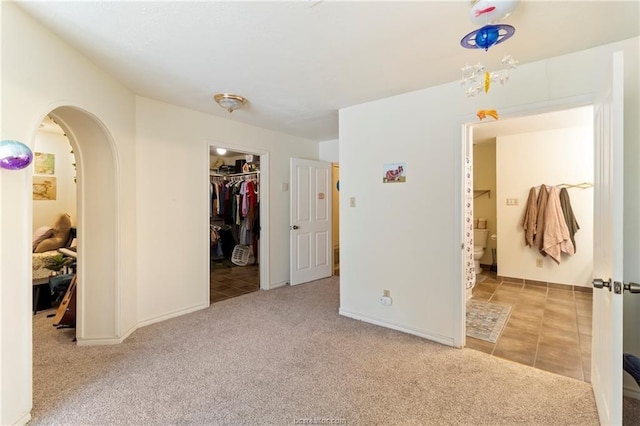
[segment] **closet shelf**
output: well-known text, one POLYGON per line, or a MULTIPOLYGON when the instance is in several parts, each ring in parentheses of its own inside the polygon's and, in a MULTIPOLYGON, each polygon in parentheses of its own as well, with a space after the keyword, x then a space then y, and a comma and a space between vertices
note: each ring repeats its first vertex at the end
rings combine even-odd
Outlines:
POLYGON ((487 194, 490 199, 491 197, 490 193, 491 191, 487 189, 483 189, 481 190, 474 190, 474 199, 486 194, 487 194))
POLYGON ((210 176, 226 177, 241 176, 251 175, 260 174, 259 170, 249 172, 233 173, 223 173, 215 172, 214 169, 210 169, 210 176))

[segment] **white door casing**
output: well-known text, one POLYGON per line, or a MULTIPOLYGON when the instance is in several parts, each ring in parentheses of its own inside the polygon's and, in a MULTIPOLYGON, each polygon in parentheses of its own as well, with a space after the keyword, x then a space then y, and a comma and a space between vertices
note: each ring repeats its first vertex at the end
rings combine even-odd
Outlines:
POLYGON ((612 290, 615 282, 622 282, 623 266, 623 80, 623 52, 615 52, 613 58, 613 62, 607 66, 607 72, 594 107, 595 182, 594 191, 594 277, 610 283, 609 287, 594 288, 593 297, 592 343, 592 384, 601 424, 606 425, 615 425, 622 424, 622 394, 623 386, 622 349, 623 327, 623 295, 612 290))
POLYGON ((332 196, 331 179, 331 163, 304 159, 291 158, 290 223, 290 284, 295 285, 331 276, 332 272, 332 261, 331 254, 332 250, 331 203, 332 196))

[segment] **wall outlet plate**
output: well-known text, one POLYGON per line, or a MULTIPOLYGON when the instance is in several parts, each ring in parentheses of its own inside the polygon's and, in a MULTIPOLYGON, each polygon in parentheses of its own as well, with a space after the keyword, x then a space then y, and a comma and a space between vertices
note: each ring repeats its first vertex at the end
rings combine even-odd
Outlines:
POLYGON ((388 306, 392 304, 392 300, 391 297, 385 296, 381 296, 379 300, 382 305, 388 306))

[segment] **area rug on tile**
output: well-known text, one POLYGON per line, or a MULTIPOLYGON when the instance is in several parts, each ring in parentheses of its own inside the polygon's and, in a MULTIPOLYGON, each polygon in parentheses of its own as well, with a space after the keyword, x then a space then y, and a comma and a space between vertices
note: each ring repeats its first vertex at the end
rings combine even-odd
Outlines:
POLYGON ((511 306, 470 299, 467 303, 466 308, 466 335, 472 337, 494 343, 497 341, 508 318, 511 310, 511 306))

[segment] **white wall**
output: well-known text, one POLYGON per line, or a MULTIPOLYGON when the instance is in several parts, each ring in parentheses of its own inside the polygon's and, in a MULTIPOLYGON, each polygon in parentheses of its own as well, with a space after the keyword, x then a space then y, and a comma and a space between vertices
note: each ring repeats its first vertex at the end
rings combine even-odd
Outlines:
MULTIPOLYGON (((507 85, 496 88, 486 96, 468 99, 457 82, 351 107, 340 110, 341 205, 346 207, 353 196, 357 207, 341 209, 341 276, 340 312, 345 315, 402 330, 455 346, 463 344, 462 213, 461 199, 462 127, 463 122, 477 122, 475 112, 489 104, 504 117, 586 104, 593 101, 603 64, 610 62, 614 49, 625 49, 625 142, 634 153, 638 153, 638 37, 626 41, 520 66, 512 74, 507 85), (382 184, 381 170, 384 163, 407 161, 407 184, 382 184), (383 289, 389 289, 394 303, 383 307, 378 301, 383 289)), ((625 235, 625 249, 635 261, 624 264, 628 279, 640 279, 637 220, 625 235)), ((633 182, 629 191, 625 183, 625 217, 636 217, 640 200, 637 183, 633 182)))
MULTIPOLYGON (((94 180, 108 181, 117 191, 117 200, 110 215, 118 227, 104 239, 119 242, 119 251, 112 250, 116 268, 112 268, 115 281, 110 283, 107 299, 101 294, 93 295, 88 291, 78 295, 82 303, 112 306, 118 305, 118 311, 112 310, 110 322, 92 323, 84 329, 84 337, 110 336, 115 338, 135 325, 135 153, 134 135, 135 99, 127 89, 21 11, 13 2, 0 2, 0 29, 2 70, 0 92, 0 126, 2 138, 22 141, 33 149, 39 124, 50 111, 66 105, 86 111, 108 131, 113 145, 106 147, 118 155, 111 159, 118 171, 118 175, 96 176, 94 180)), ((32 180, 33 171, 31 167, 21 171, 0 170, 0 424, 25 423, 28 419, 32 404, 32 321, 31 242, 33 221, 32 180)), ((86 258, 83 262, 83 271, 101 270, 100 258, 93 260, 86 258)), ((104 230, 97 224, 83 228, 85 235, 99 235, 104 230)), ((86 195, 79 203, 95 204, 96 200, 86 195)))
POLYGON ((568 189, 571 205, 580 228, 575 235, 576 253, 570 256, 563 253, 559 266, 551 258, 540 255, 536 249, 525 246, 522 224, 529 188, 543 184, 554 185, 565 183, 594 183, 593 126, 586 126, 497 137, 497 164, 498 274, 503 276, 572 285, 590 287, 593 271, 593 188, 584 189, 576 188, 568 189), (514 198, 520 200, 517 206, 506 206, 506 198, 514 198), (538 259, 542 260, 542 267, 535 266, 538 259))
MULTIPOLYGON (((55 171, 54 175, 39 175, 42 176, 51 176, 56 177, 57 185, 57 195, 56 200, 33 200, 33 231, 41 226, 51 226, 59 213, 68 213, 71 217, 72 226, 75 226, 77 217, 76 213, 77 207, 76 196, 77 186, 74 180, 76 173, 75 167, 73 165, 76 161, 74 156, 71 152, 71 146, 68 139, 63 135, 51 132, 43 131, 38 131, 36 137, 34 148, 34 152, 50 153, 55 155, 55 171)), ((34 172, 34 176, 39 176, 33 167, 34 172)))
POLYGON ((137 97, 137 147, 139 160, 137 166, 138 196, 137 208, 138 220, 138 318, 141 323, 147 323, 208 305, 209 262, 208 249, 209 144, 226 147, 231 150, 269 154, 269 188, 261 188, 261 198, 268 193, 270 222, 269 235, 269 287, 281 285, 289 281, 289 192, 281 190, 281 183, 289 183, 289 157, 318 159, 318 146, 315 142, 262 129, 144 98, 137 97), (167 268, 167 257, 171 264, 167 268))
POLYGON ((334 140, 324 141, 319 143, 319 160, 335 163, 339 163, 339 138, 334 140))
MULTIPOLYGON (((474 196, 474 219, 481 218, 487 220, 487 229, 489 229, 489 236, 496 234, 498 227, 496 209, 496 142, 494 138, 493 140, 487 142, 475 144, 473 148, 473 172, 474 190, 489 190, 490 192, 482 195, 474 196)), ((492 265, 493 259, 491 248, 497 248, 497 242, 488 237, 487 243, 487 247, 483 256, 480 260, 481 265, 492 265)))

